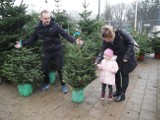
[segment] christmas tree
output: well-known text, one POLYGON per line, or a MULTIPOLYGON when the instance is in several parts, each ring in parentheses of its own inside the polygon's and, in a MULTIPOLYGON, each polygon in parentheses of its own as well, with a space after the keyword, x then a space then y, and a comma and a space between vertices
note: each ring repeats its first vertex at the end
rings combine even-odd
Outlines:
POLYGON ((1 18, 0 25, 0 52, 7 51, 13 48, 14 45, 18 38, 22 33, 21 32, 24 25, 29 21, 30 17, 29 15, 26 15, 26 10, 27 6, 26 5, 22 3, 18 6, 15 6, 13 0, 1 0, 0 3, 0 20, 1 18))
POLYGON ((94 60, 95 52, 92 52, 91 48, 93 47, 92 41, 87 40, 87 42, 82 46, 77 45, 68 43, 69 44, 65 44, 65 62, 63 70, 64 76, 63 80, 64 79, 73 89, 82 89, 84 88, 90 83, 94 80, 96 79, 96 66, 94 64, 94 60))
MULTIPOLYGON (((30 16, 28 15, 26 15, 26 10, 27 6, 21 2, 22 3, 18 6, 14 5, 14 0, 1 0, 0 3, 0 36, 0 67, 0 69, 3 64, 5 59, 5 55, 13 48, 14 48, 15 42, 19 40, 20 38, 18 37, 22 34, 21 32, 25 24, 30 20, 30 16)), ((0 76, 1 78, 1 74, 0 76)))

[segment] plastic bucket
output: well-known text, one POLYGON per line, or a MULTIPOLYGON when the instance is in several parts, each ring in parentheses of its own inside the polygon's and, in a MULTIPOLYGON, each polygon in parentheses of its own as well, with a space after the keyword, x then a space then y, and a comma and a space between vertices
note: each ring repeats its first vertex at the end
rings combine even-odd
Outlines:
POLYGON ((18 87, 19 92, 21 96, 30 96, 33 92, 33 88, 31 84, 26 84, 28 83, 24 84, 19 84, 18 87))
POLYGON ((56 72, 55 71, 51 71, 49 74, 49 80, 51 84, 55 84, 54 83, 56 79, 56 72))
POLYGON ((82 103, 84 100, 84 89, 76 90, 78 89, 75 90, 74 88, 72 91, 72 101, 78 103, 82 103))

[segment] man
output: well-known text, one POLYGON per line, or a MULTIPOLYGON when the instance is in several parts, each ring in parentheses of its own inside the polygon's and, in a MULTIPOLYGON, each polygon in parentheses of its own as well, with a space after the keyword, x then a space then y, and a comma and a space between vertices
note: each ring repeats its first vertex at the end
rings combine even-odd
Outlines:
POLYGON ((44 83, 42 86, 41 91, 45 91, 46 90, 50 87, 49 80, 49 74, 51 70, 51 65, 52 61, 54 61, 56 66, 56 71, 58 72, 63 93, 67 93, 68 91, 66 85, 62 80, 63 79, 62 72, 63 62, 64 64, 63 57, 63 48, 60 39, 60 35, 65 38, 69 41, 73 43, 76 43, 82 45, 83 43, 84 42, 79 39, 77 39, 69 35, 60 27, 58 23, 57 23, 53 20, 51 20, 51 16, 48 10, 43 10, 40 15, 40 21, 36 27, 35 26, 35 30, 31 37, 27 40, 21 40, 14 46, 17 48, 23 47, 31 44, 35 42, 39 38, 43 40, 43 57, 42 61, 44 74, 45 75, 44 79, 44 83))

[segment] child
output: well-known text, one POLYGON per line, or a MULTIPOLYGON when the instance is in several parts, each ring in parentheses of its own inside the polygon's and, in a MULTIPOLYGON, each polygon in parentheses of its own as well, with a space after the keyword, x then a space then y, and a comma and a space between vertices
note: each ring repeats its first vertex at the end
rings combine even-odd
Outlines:
POLYGON ((116 61, 117 56, 115 56, 112 49, 107 48, 104 52, 103 58, 104 58, 99 65, 98 63, 97 66, 99 71, 100 69, 100 80, 102 83, 102 89, 101 96, 101 100, 104 100, 105 96, 105 92, 106 86, 107 84, 109 89, 108 100, 112 100, 113 95, 112 94, 112 85, 115 85, 115 74, 118 70, 118 65, 116 61))

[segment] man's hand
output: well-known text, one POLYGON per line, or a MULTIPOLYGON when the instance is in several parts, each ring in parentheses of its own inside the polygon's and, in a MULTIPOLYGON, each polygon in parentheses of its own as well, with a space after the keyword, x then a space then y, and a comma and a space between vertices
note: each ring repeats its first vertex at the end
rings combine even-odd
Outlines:
POLYGON ((84 41, 81 40, 81 38, 77 38, 79 39, 76 39, 76 44, 81 45, 83 45, 84 41))
POLYGON ((16 43, 15 47, 17 48, 21 48, 21 45, 19 41, 16 41, 16 43))

